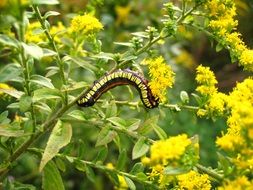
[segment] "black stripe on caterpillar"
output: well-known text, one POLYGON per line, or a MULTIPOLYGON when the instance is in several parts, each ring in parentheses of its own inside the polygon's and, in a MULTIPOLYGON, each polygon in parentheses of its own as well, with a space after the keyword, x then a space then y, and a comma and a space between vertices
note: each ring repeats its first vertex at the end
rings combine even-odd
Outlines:
POLYGON ((154 96, 151 91, 150 87, 148 85, 148 81, 142 76, 141 76, 137 73, 128 69, 123 69, 125 70, 116 70, 115 72, 105 75, 96 81, 94 83, 92 87, 86 91, 86 92, 77 102, 78 106, 86 107, 94 105, 97 100, 99 99, 102 94, 113 88, 117 86, 124 85, 131 85, 135 87, 138 91, 140 95, 140 97, 145 107, 150 108, 154 108, 158 106, 159 104, 159 99, 155 97, 154 96))

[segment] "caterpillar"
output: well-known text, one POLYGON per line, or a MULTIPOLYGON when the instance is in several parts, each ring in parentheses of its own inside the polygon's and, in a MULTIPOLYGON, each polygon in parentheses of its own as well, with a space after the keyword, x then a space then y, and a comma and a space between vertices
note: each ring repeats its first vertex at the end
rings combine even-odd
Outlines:
POLYGON ((159 99, 155 97, 152 93, 150 88, 148 85, 148 81, 137 73, 129 69, 126 69, 122 70, 117 70, 112 73, 108 74, 107 74, 96 81, 94 82, 93 86, 88 89, 84 94, 77 102, 78 106, 86 107, 94 105, 96 101, 100 98, 102 94, 113 88, 117 86, 124 85, 131 85, 135 87, 138 91, 140 95, 141 100, 145 107, 150 108, 154 108, 158 106, 159 104, 159 99))

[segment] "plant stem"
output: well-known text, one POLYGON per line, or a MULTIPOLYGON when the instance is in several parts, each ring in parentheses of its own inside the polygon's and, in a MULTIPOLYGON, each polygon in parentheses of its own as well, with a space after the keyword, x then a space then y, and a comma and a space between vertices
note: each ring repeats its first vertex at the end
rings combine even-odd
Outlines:
MULTIPOLYGON (((20 56, 19 60, 21 67, 22 65, 23 70, 24 86, 24 90, 29 97, 31 97, 32 93, 30 87, 30 74, 28 62, 26 58, 24 47, 20 46, 20 56)), ((22 6, 20 1, 19 0, 20 12, 20 18, 21 20, 19 22, 19 36, 18 34, 19 41, 24 42, 25 42, 25 37, 24 20, 24 12, 21 7, 22 6)), ((36 118, 34 108, 34 104, 32 101, 30 109, 32 121, 33 132, 35 132, 36 128, 36 118)))
POLYGON ((55 42, 46 25, 44 19, 41 14, 39 9, 38 6, 31 5, 36 17, 40 23, 43 30, 52 48, 56 53, 56 61, 59 68, 61 80, 63 85, 64 85, 64 90, 63 88, 64 93, 64 97, 63 101, 65 104, 66 106, 68 103, 68 93, 65 89, 67 84, 67 81, 64 74, 64 67, 62 59, 61 59, 59 51, 55 42))
MULTIPOLYGON (((171 104, 160 104, 159 107, 169 108, 169 109, 173 110, 184 109, 194 111, 196 111, 200 108, 196 106, 185 105, 171 104)), ((144 105, 140 102, 136 102, 122 101, 115 101, 114 100, 115 104, 122 105, 134 106, 135 107, 142 106, 144 105)), ((99 100, 96 102, 102 103, 106 100, 99 100)))

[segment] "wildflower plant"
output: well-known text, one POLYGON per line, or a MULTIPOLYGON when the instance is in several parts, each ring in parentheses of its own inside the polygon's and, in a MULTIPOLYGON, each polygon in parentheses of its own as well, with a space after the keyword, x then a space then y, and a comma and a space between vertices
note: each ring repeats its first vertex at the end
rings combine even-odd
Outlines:
MULTIPOLYGON (((79 11, 68 11, 61 0, 2 0, 0 4, 0 97, 1 101, 0 126, 0 189, 98 189, 180 189, 184 190, 213 189, 225 190, 230 189, 251 189, 253 185, 253 79, 251 75, 253 68, 253 50, 242 40, 243 36, 237 29, 239 22, 236 18, 238 0, 186 0, 167 2, 161 5, 161 1, 151 1, 147 8, 139 13, 143 5, 133 1, 120 2, 92 1, 79 11), (224 93, 218 88, 219 82, 211 65, 198 64, 191 52, 182 48, 186 40, 195 40, 195 31, 205 34, 216 46, 217 51, 225 50, 229 52, 231 62, 239 65, 240 69, 248 72, 244 80, 240 81, 228 92, 224 93), (119 87, 101 96, 93 106, 81 108, 75 104, 96 81, 101 77, 110 75, 120 69, 133 70, 140 82, 132 81, 139 91, 147 90, 159 104, 158 108, 148 110, 143 106, 137 93, 130 88, 119 87), (219 130, 219 135, 209 135, 215 137, 216 161, 212 166, 206 165, 202 158, 203 152, 212 157, 208 150, 203 150, 205 138, 195 130, 173 129, 173 125, 183 125, 181 120, 165 122, 175 115, 187 114, 195 117, 194 129, 199 129, 204 118, 210 121, 221 120, 225 123, 222 129, 215 129, 215 124, 207 130, 212 131, 219 130), (188 93, 179 82, 182 66, 194 73, 195 78, 194 89, 188 93), (158 15, 145 18, 143 23, 138 17, 151 15, 155 6, 159 8, 158 15), (132 31, 117 34, 117 30, 132 31)), ((192 127, 187 120, 187 128, 192 127)), ((95 93, 101 93, 98 88, 95 93)))

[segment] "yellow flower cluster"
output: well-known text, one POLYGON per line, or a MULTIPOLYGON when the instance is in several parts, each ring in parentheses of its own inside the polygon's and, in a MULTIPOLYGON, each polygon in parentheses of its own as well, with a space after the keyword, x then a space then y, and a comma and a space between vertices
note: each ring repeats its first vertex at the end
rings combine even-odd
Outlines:
POLYGON ((39 22, 31 22, 33 23, 29 23, 29 24, 26 31, 25 35, 25 39, 27 43, 38 43, 46 41, 46 37, 44 33, 41 31, 38 33, 36 33, 36 29, 38 32, 41 28, 41 26, 39 22))
POLYGON ((208 97, 217 92, 217 88, 215 86, 217 83, 217 81, 215 77, 213 72, 210 69, 210 68, 199 65, 196 70, 196 74, 197 74, 195 79, 199 85, 196 90, 197 91, 202 95, 208 97))
POLYGON ((189 164, 185 162, 184 156, 188 155, 187 159, 192 161, 190 162, 193 163, 196 158, 195 152, 192 151, 193 150, 195 151, 195 143, 193 144, 191 140, 188 138, 186 134, 182 134, 177 136, 171 137, 165 140, 160 140, 151 145, 150 152, 150 157, 146 157, 142 158, 142 162, 144 165, 148 165, 151 167, 151 171, 152 172, 148 173, 149 177, 152 181, 156 181, 159 185, 160 187, 164 187, 174 180, 174 179, 171 175, 167 175, 164 171, 167 166, 174 167, 183 167, 189 164), (189 159, 190 157, 193 159, 189 159))
POLYGON ((209 67, 205 67, 201 65, 197 67, 196 76, 196 80, 199 85, 196 89, 200 94, 206 98, 206 103, 203 108, 206 110, 200 109, 198 110, 197 115, 201 117, 206 115, 213 116, 221 116, 224 114, 227 102, 227 97, 224 93, 218 92, 216 87, 217 81, 214 74, 210 69, 209 67))
POLYGON ((185 174, 184 174, 177 176, 178 182, 179 187, 178 190, 210 190, 211 188, 211 183, 207 174, 199 174, 198 172, 191 170, 191 171, 185 174))
POLYGON ((209 20, 210 18, 209 26, 212 30, 219 41, 224 47, 228 47, 232 57, 237 59, 238 61, 239 59, 239 64, 243 66, 246 70, 253 71, 253 50, 248 49, 240 37, 241 35, 240 33, 236 32, 236 28, 238 24, 238 21, 233 18, 236 16, 236 8, 234 0, 211 0, 206 2, 206 7, 209 11, 209 20))
POLYGON ((251 190, 253 186, 253 181, 249 181, 249 179, 245 176, 241 176, 232 181, 226 181, 222 187, 218 187, 218 190, 251 190))
POLYGON ((86 15, 79 15, 74 17, 71 22, 70 27, 70 31, 74 33, 78 33, 78 35, 88 35, 96 33, 103 29, 103 25, 100 23, 98 19, 93 16, 89 14, 84 14, 86 15))
POLYGON ((151 79, 151 80, 149 83, 151 90, 155 97, 160 98, 158 99, 162 102, 165 102, 167 98, 166 97, 167 91, 167 87, 171 88, 174 83, 174 77, 175 73, 174 73, 169 65, 167 65, 163 57, 161 56, 158 57, 153 59, 146 59, 141 63, 144 65, 148 65, 149 69, 149 75, 151 79))

